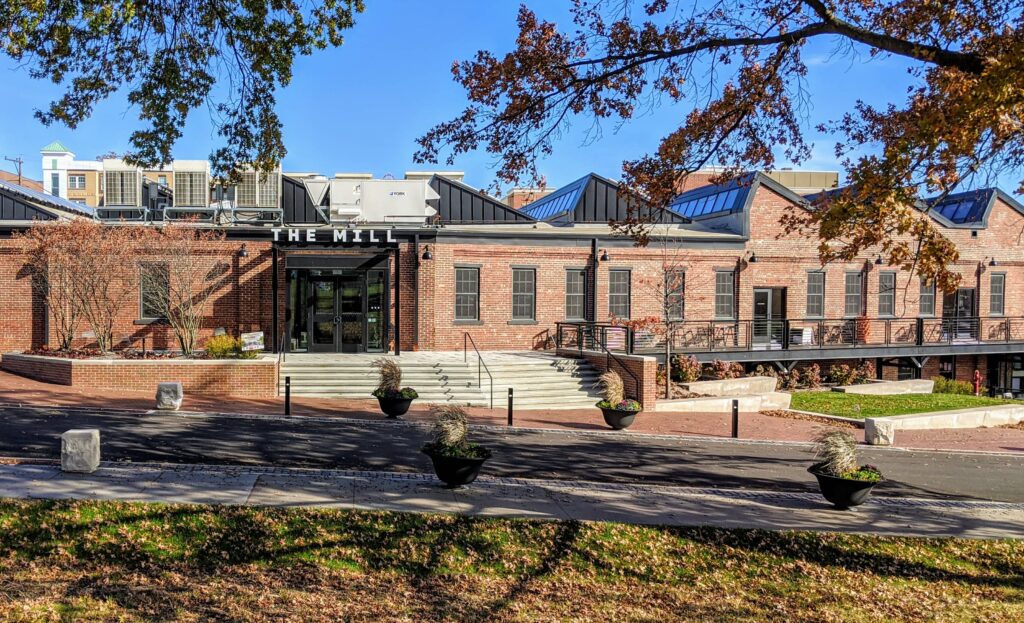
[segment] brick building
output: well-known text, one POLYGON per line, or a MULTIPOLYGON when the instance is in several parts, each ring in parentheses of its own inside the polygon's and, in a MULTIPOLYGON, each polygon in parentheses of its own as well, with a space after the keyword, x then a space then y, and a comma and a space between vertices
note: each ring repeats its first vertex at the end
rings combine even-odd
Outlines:
MULTIPOLYGON (((779 219, 807 205, 807 196, 795 192, 829 188, 819 177, 751 174, 724 185, 694 185, 678 197, 668 211, 653 212, 649 245, 641 247, 612 231, 607 222, 625 217, 630 207, 614 183, 593 173, 515 208, 468 186, 455 173, 407 174, 405 179, 374 179, 369 175, 245 174, 237 187, 218 184, 199 161, 171 165, 172 185, 118 162, 103 161, 105 199, 95 208, 0 182, 0 281, 5 293, 0 325, 0 350, 21 350, 50 342, 48 313, 25 272, 23 251, 11 236, 37 219, 100 218, 114 227, 149 226, 180 219, 226 232, 218 251, 227 270, 219 276, 204 334, 263 331, 268 350, 292 352, 400 352, 414 350, 461 350, 468 335, 480 350, 608 350, 663 357, 665 334, 660 328, 666 315, 674 321, 673 350, 706 361, 721 359, 787 368, 818 362, 871 359, 884 377, 947 376, 968 379, 979 369, 991 386, 1019 390, 1024 374, 1024 302, 1017 284, 1024 282, 1024 206, 996 188, 967 192, 918 206, 960 247, 961 288, 944 294, 916 276, 888 266, 875 254, 822 268, 817 255, 817 238, 784 233, 779 219)), ((170 348, 173 340, 160 318, 149 318, 141 303, 123 311, 116 330, 120 344, 170 348)))

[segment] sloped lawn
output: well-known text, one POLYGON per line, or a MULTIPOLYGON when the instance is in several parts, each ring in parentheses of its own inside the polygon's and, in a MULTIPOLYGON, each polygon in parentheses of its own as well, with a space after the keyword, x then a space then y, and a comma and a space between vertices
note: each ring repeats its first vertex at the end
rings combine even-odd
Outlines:
POLYGON ((827 391, 814 391, 793 393, 791 405, 792 409, 853 418, 877 417, 969 408, 1012 403, 1016 401, 998 398, 978 397, 971 395, 949 394, 912 394, 888 396, 861 395, 827 391))
POLYGON ((702 621, 743 622, 1024 621, 1024 542, 875 538, 829 534, 645 527, 305 509, 271 509, 80 502, 0 501, 0 621, 531 621, 702 621))

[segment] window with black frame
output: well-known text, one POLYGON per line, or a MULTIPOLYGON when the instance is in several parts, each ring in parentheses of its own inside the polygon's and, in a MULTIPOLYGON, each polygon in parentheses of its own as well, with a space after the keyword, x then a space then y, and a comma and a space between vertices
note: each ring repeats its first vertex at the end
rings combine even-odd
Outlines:
POLYGON ((629 319, 631 311, 631 272, 628 270, 617 269, 609 271, 609 314, 616 318, 629 319))
POLYGON ((567 269, 566 274, 565 309, 565 316, 567 320, 577 321, 586 320, 586 270, 580 269, 567 269))
POLYGON ((733 319, 735 315, 734 293, 735 287, 735 272, 731 271, 716 271, 715 294, 715 319, 733 319))
POLYGON ((807 278, 806 318, 820 318, 824 317, 825 279, 825 272, 808 272, 807 278))
POLYGON ((535 290, 536 278, 536 271, 532 268, 514 268, 512 272, 512 320, 519 321, 534 321, 536 316, 535 302, 536 294, 535 290))
POLYGON ((922 277, 920 281, 919 308, 919 315, 924 316, 935 316, 935 285, 934 281, 927 278, 922 277))
POLYGON ((993 273, 990 279, 990 315, 996 316, 1000 316, 1004 314, 1005 302, 1005 273, 993 273))
POLYGON ((479 321, 479 267, 457 267, 455 277, 455 321, 479 321))
POLYGON ((665 272, 665 282, 666 310, 668 320, 673 321, 679 321, 684 319, 685 315, 685 278, 686 274, 684 270, 671 270, 665 272))
POLYGON ((160 320, 166 318, 166 311, 170 295, 170 272, 167 263, 145 263, 140 265, 140 276, 139 280, 140 292, 140 320, 160 320))
POLYGON ((861 297, 863 282, 863 275, 859 272, 851 272, 845 274, 844 314, 848 317, 853 317, 861 315, 862 311, 862 301, 861 297))
POLYGON ((878 312, 879 316, 886 317, 895 315, 895 301, 896 279, 896 273, 889 271, 879 273, 878 312))

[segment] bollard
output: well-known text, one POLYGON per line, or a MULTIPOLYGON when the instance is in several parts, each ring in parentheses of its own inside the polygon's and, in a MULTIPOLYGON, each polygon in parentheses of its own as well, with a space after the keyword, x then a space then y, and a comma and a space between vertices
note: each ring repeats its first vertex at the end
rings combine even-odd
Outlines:
POLYGON ((732 438, 738 438, 739 410, 739 401, 735 399, 732 402, 732 438))
POLYGON ((291 383, 290 380, 290 376, 285 376, 285 415, 290 415, 291 408, 290 407, 290 387, 291 383))
POLYGON ((508 390, 507 409, 507 425, 511 427, 513 424, 513 388, 509 386, 508 390))

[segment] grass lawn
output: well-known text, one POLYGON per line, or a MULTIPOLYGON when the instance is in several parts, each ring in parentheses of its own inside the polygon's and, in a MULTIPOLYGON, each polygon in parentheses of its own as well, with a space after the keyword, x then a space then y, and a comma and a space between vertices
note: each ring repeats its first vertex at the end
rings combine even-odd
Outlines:
POLYGON ((797 392, 792 395, 791 409, 855 418, 861 418, 908 414, 986 406, 1011 403, 1015 401, 1005 399, 953 394, 912 394, 888 396, 861 395, 827 391, 816 391, 812 392, 797 392))
POLYGON ((308 509, 273 509, 82 502, 0 501, 0 621, 466 621, 702 621, 739 622, 1024 621, 1024 541, 981 541, 867 537, 826 534, 646 527, 308 509))

